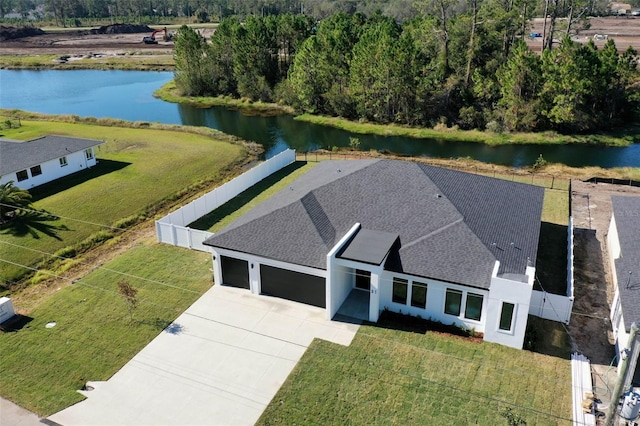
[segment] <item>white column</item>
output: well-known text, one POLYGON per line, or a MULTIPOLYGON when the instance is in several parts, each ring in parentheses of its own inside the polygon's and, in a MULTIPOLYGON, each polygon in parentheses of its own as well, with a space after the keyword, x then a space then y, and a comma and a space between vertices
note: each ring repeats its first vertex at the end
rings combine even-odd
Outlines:
POLYGON ((369 322, 377 322, 379 318, 380 308, 379 310, 380 302, 380 296, 381 276, 382 270, 371 274, 370 296, 369 303, 369 322))
POLYGON ((220 285, 223 283, 222 277, 221 258, 219 253, 213 248, 211 248, 212 256, 213 275, 215 284, 220 285))

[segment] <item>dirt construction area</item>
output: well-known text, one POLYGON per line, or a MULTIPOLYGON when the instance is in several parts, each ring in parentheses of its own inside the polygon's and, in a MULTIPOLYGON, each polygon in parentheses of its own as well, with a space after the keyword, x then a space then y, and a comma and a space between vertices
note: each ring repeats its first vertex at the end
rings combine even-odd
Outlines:
MULTIPOLYGON (((43 31, 36 29, 27 33, 17 33, 17 28, 0 27, 0 55, 53 55, 82 57, 91 56, 110 56, 135 54, 138 59, 142 55, 158 57, 164 55, 172 57, 174 45, 173 41, 165 41, 165 33, 161 31, 155 34, 156 44, 145 44, 142 37, 149 36, 156 30, 162 30, 163 27, 148 27, 144 25, 122 24, 114 24, 96 29, 43 31)), ((197 28, 196 30, 208 40, 214 28, 197 28)), ((178 30, 169 28, 166 34, 173 34, 178 30)))
POLYGON ((606 241, 612 212, 611 195, 630 195, 640 196, 640 188, 624 185, 601 183, 590 183, 574 180, 572 184, 571 203, 571 213, 574 219, 574 259, 575 299, 570 323, 568 327, 574 348, 588 357, 591 362, 596 397, 600 399, 603 405, 608 404, 617 376, 615 366, 617 362, 609 314, 614 292, 606 241))
MULTIPOLYGON (((589 18, 589 28, 577 30, 577 34, 572 37, 573 40, 582 43, 586 43, 592 39, 598 48, 602 48, 608 40, 613 40, 620 52, 625 51, 629 46, 633 47, 636 51, 640 51, 640 17, 630 16, 620 16, 618 17, 595 17, 589 18)), ((531 38, 527 37, 527 44, 531 50, 540 52, 542 44, 542 37, 531 38)), ((543 33, 544 20, 540 18, 536 18, 532 22, 530 29, 530 33, 543 33)), ((553 40, 559 42, 563 35, 557 32, 553 40)), ((559 28, 562 20, 558 20, 558 26, 559 28)))
MULTIPOLYGON (((142 37, 151 35, 154 30, 162 29, 162 26, 149 27, 130 24, 115 24, 99 28, 105 33, 99 33, 95 30, 67 30, 43 31, 37 34, 15 38, 4 37, 3 33, 6 29, 0 29, 0 55, 28 55, 47 54, 76 55, 100 52, 104 54, 121 54, 133 52, 155 54, 172 54, 173 42, 166 42, 161 39, 162 33, 158 33, 158 44, 143 44, 142 37)), ((619 50, 624 51, 630 45, 640 52, 640 17, 590 17, 590 28, 579 31, 574 40, 586 43, 591 38, 599 48, 609 39, 614 40, 619 50)), ((533 19, 529 31, 533 33, 542 33, 543 19, 533 19)), ((527 38, 527 43, 531 49, 539 51, 542 44, 542 38, 527 38)), ((207 39, 211 38, 214 28, 195 28, 207 39)), ((167 31, 175 32, 175 28, 167 31)))

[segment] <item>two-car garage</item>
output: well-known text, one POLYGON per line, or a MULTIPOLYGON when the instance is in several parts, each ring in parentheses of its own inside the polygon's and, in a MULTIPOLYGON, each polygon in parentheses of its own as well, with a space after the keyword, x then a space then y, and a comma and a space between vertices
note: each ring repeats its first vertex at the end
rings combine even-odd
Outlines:
MULTIPOLYGON (((259 277, 260 293, 324 308, 326 307, 326 282, 324 277, 304 273, 285 269, 265 264, 259 264, 259 277)), ((221 255, 220 259, 222 280, 223 284, 241 288, 250 289, 250 266, 249 261, 221 255)), ((254 261, 251 266, 258 263, 254 261)))

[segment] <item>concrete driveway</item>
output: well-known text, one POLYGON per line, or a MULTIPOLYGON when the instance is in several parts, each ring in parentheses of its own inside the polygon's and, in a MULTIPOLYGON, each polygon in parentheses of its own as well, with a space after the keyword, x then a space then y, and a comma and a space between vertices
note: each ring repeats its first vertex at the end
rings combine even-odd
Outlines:
POLYGON ((252 295, 246 290, 215 285, 108 381, 89 383, 95 390, 83 392, 87 399, 48 418, 64 426, 83 425, 247 425, 254 424, 315 337, 346 345, 350 344, 357 330, 357 325, 326 320, 323 309, 275 298, 252 295))

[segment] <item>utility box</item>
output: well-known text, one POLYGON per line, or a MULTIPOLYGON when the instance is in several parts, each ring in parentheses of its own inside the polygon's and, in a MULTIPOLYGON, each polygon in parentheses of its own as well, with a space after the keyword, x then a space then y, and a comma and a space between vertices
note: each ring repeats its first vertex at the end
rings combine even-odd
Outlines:
POLYGON ((6 297, 0 297, 0 324, 1 324, 15 316, 15 312, 10 298, 6 297))
POLYGON ((621 417, 627 420, 631 421, 635 420, 640 412, 640 394, 633 392, 628 392, 624 395, 624 399, 621 411, 621 417))

